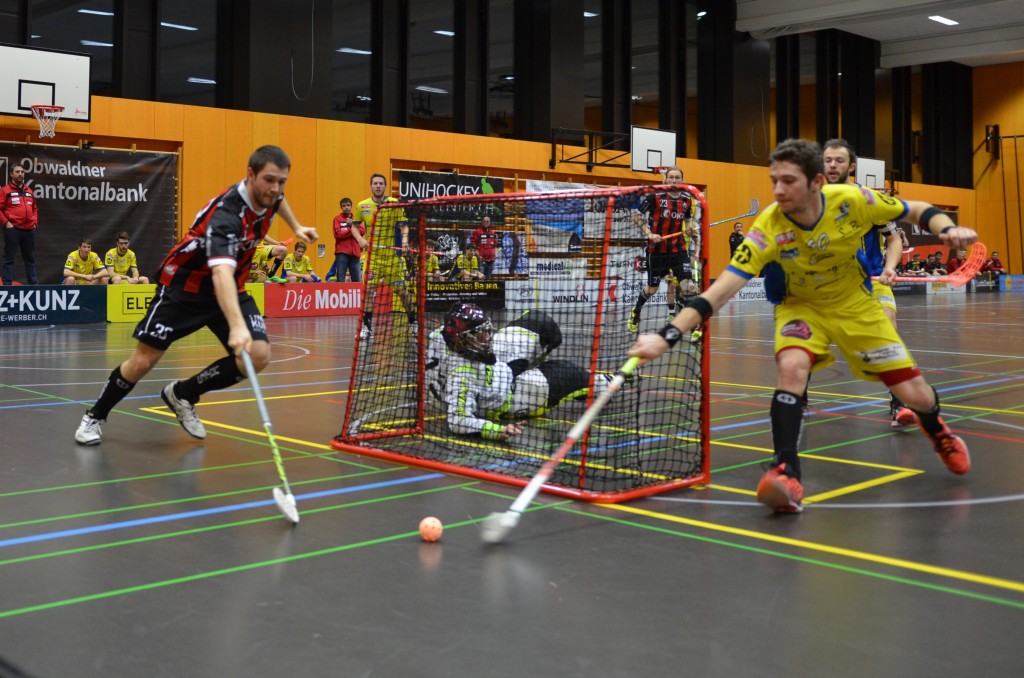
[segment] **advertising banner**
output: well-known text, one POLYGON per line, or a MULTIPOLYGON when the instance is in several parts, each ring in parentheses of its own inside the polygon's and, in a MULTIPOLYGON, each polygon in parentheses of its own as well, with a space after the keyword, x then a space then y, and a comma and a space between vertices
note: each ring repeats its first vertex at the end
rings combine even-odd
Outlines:
POLYGON ((455 303, 472 303, 486 310, 500 310, 505 308, 506 298, 506 281, 484 280, 464 282, 426 283, 426 310, 430 312, 445 312, 455 303))
POLYGON ((131 322, 136 323, 142 319, 148 310, 156 289, 156 284, 140 285, 119 284, 106 286, 107 300, 107 321, 112 322, 131 322))
MULTIPOLYGON (((152 278, 162 259, 176 240, 177 216, 177 155, 170 154, 71 148, 42 145, 2 144, 0 148, 0 171, 6 179, 14 164, 26 168, 26 182, 36 194, 39 210, 35 250, 38 280, 43 284, 61 283, 63 265, 69 253, 77 249, 81 240, 89 239, 100 259, 115 245, 117 232, 126 231, 131 239, 130 247, 136 254, 140 273, 152 278)), ((14 276, 16 281, 26 283, 21 257, 15 261, 14 276)))
POLYGON ((1019 293, 1024 292, 1024 275, 1002 275, 1000 278, 1000 284, 999 289, 1003 292, 1014 292, 1019 293))
POLYGON ((264 305, 264 315, 268 318, 326 316, 357 316, 361 313, 363 304, 363 285, 359 283, 285 283, 263 285, 264 305))
POLYGON ((66 286, 61 285, 40 286, 0 286, 0 327, 21 325, 58 324, 77 324, 105 322, 107 317, 107 290, 105 286, 99 285, 66 286))
POLYGON ((968 293, 991 293, 1000 291, 1000 275, 988 272, 983 273, 978 273, 974 279, 968 283, 968 293))
POLYGON ((765 291, 763 278, 753 278, 748 280, 745 286, 734 296, 733 301, 756 301, 767 302, 766 292, 765 291))
MULTIPOLYGON (((408 201, 460 195, 481 195, 504 192, 503 178, 453 173, 400 170, 398 174, 399 184, 399 200, 404 202, 408 201)), ((503 209, 500 203, 473 203, 444 205, 437 207, 432 206, 426 213, 426 224, 448 224, 474 228, 485 215, 491 216, 495 228, 504 223, 503 209)), ((411 219, 415 217, 406 210, 411 219)))

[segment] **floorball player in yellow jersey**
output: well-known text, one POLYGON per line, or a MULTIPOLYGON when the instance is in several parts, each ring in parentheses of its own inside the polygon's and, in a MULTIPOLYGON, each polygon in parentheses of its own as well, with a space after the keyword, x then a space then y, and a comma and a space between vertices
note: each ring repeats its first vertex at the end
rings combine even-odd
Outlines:
POLYGON ((397 293, 411 325, 417 322, 416 308, 406 286, 405 269, 400 257, 409 246, 408 222, 404 210, 400 208, 380 208, 384 203, 399 201, 395 198, 386 195, 387 180, 382 174, 374 173, 370 181, 371 197, 358 202, 353 217, 354 222, 360 222, 365 226, 367 237, 373 244, 373 251, 370 255, 370 274, 366 276, 366 287, 362 326, 359 338, 367 339, 373 337, 373 312, 376 289, 379 284, 386 283, 397 293))
POLYGON ((967 444, 950 430, 941 417, 937 392, 927 383, 884 311, 865 284, 866 273, 857 256, 864 234, 876 224, 896 220, 915 222, 951 247, 966 247, 978 240, 975 230, 955 225, 945 213, 924 201, 905 201, 852 184, 826 184, 822 150, 816 143, 792 139, 781 142, 770 156, 770 174, 775 200, 757 219, 718 279, 659 332, 640 336, 627 354, 648 360, 657 358, 722 306, 769 263, 779 263, 785 274, 785 292, 775 314, 776 388, 770 408, 774 453, 771 466, 758 483, 757 500, 779 513, 802 511, 803 492, 798 447, 803 420, 801 399, 810 371, 826 367, 836 361, 829 348, 834 343, 842 352, 855 376, 865 380, 881 381, 917 414, 919 423, 946 467, 957 475, 971 470, 967 444))

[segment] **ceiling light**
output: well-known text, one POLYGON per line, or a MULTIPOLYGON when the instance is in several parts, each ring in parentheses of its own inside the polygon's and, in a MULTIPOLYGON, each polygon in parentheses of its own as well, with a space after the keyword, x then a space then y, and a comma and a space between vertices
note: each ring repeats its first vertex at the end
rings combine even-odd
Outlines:
POLYGON ((938 15, 928 16, 929 19, 934 21, 945 25, 950 26, 958 25, 959 22, 938 15))
POLYGON ((449 92, 443 89, 424 85, 421 85, 414 88, 417 90, 430 93, 446 94, 449 92))
POLYGON ((356 95, 356 99, 360 101, 370 101, 372 100, 370 96, 362 95, 356 95))
POLYGON ((586 18, 593 18, 598 16, 600 16, 596 13, 585 11, 584 10, 583 15, 586 18))
POLYGON ((187 82, 197 84, 216 84, 216 80, 204 78, 194 77, 187 77, 187 82))
POLYGON ((160 25, 164 27, 177 29, 181 30, 192 31, 196 31, 199 29, 197 27, 166 22, 160 22, 160 25))
POLYGON ((83 40, 85 39, 79 41, 82 46, 107 47, 113 47, 113 43, 95 41, 91 40, 83 40))
POLYGON ((78 12, 80 13, 96 15, 105 16, 114 16, 114 12, 108 11, 97 10, 85 9, 79 9, 78 12))
POLYGON ((706 15, 708 13, 705 11, 698 11, 696 15, 698 19, 699 19, 706 15))
POLYGON ((435 30, 434 33, 440 35, 444 36, 451 37, 455 35, 454 31, 446 30, 435 30))
POLYGON ((368 50, 364 50, 355 48, 343 47, 336 50, 337 52, 342 53, 354 54, 363 55, 371 55, 372 51, 368 50))

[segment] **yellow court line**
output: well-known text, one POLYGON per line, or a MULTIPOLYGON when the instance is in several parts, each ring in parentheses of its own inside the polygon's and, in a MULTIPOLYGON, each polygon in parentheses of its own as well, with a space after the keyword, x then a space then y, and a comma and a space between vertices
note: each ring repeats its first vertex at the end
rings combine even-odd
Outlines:
POLYGON ((771 454, 775 451, 770 448, 758 447, 745 444, 733 443, 711 439, 709 441, 711 445, 729 447, 746 450, 750 450, 763 452, 771 454))
POLYGON ((810 453, 799 453, 800 459, 814 459, 824 461, 877 469, 901 472, 915 472, 920 473, 924 472, 923 470, 858 460, 828 456, 818 455, 810 453))
MULTIPOLYGON (((270 396, 264 395, 264 401, 296 398, 313 397, 329 395, 338 395, 347 394, 347 389, 345 390, 319 392, 299 394, 281 395, 270 396)), ((255 399, 250 397, 231 400, 223 400, 212 402, 202 402, 197 404, 196 407, 208 407, 218 405, 245 403, 254 402, 255 399)))
POLYGON ((1024 593, 1024 582, 993 577, 891 557, 780 536, 739 528, 680 517, 637 508, 626 505, 615 504, 601 506, 605 508, 691 526, 712 531, 726 533, 758 540, 771 542, 808 550, 929 574, 1017 592, 1024 593))
POLYGON ((923 473, 925 471, 917 470, 907 470, 905 471, 896 473, 855 484, 846 486, 829 491, 817 494, 809 497, 805 497, 804 502, 808 504, 823 501, 892 482, 923 473))
MULTIPOLYGON (((246 428, 204 420, 205 426, 258 436, 266 438, 268 434, 263 430, 246 428)), ((277 440, 324 450, 335 451, 334 448, 324 444, 301 439, 297 439, 279 435, 275 433, 275 439, 277 440)), ((140 408, 141 411, 171 418, 175 418, 175 414, 164 408, 140 408)))

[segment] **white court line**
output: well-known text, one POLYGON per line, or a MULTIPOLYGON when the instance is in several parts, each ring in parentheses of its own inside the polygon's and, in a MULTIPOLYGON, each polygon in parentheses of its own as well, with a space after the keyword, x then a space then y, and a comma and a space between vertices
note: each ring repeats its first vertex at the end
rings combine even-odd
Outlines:
POLYGON ((1015 425, 1007 423, 990 420, 980 418, 976 418, 972 420, 975 421, 1005 427, 1017 430, 1024 431, 1024 426, 1015 425))

